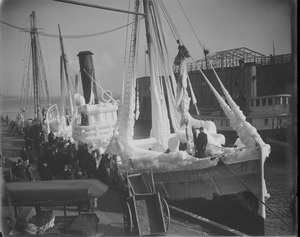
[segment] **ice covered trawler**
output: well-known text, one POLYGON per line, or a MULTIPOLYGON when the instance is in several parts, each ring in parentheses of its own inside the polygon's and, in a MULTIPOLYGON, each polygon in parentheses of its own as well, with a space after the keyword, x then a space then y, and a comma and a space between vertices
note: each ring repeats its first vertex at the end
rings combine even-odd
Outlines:
POLYGON ((69 67, 63 45, 63 39, 59 28, 61 52, 61 102, 59 106, 55 104, 48 109, 46 116, 48 133, 51 131, 57 136, 62 137, 67 140, 76 141, 82 143, 87 144, 91 147, 98 148, 105 148, 113 133, 117 119, 118 103, 112 98, 112 94, 109 90, 104 90, 95 78, 95 71, 92 57, 93 53, 89 51, 83 51, 78 53, 81 76, 83 96, 79 94, 79 90, 78 79, 74 88, 73 89, 69 79, 68 70, 69 67), (67 91, 68 98, 69 98, 71 115, 67 115, 67 108, 65 100, 66 96, 66 91, 67 91), (97 91, 100 91, 102 100, 99 100, 97 91), (101 88, 97 90, 98 86, 101 88))
POLYGON ((96 89, 97 83, 95 79, 93 61, 92 57, 93 53, 89 51, 83 51, 78 54, 81 73, 83 92, 84 96, 77 94, 74 95, 75 109, 72 127, 72 138, 76 141, 87 144, 95 148, 105 148, 110 140, 113 134, 117 120, 118 103, 112 98, 112 94, 108 90, 102 91, 102 101, 98 101, 97 91, 96 89))
MULTIPOLYGON (((147 48, 150 73, 150 82, 152 126, 149 138, 134 140, 133 138, 135 121, 138 115, 138 86, 135 72, 127 74, 124 78, 122 99, 119 109, 117 128, 105 152, 120 157, 119 169, 152 169, 156 188, 167 201, 172 204, 243 232, 252 235, 264 235, 264 223, 266 216, 264 203, 268 195, 265 184, 264 173, 264 163, 270 152, 270 146, 263 141, 255 128, 246 121, 246 117, 235 103, 216 74, 221 90, 217 91, 203 74, 204 78, 219 102, 232 127, 237 133, 239 137, 235 143, 236 147, 222 147, 225 143, 225 136, 217 134, 215 125, 212 121, 196 120, 189 114, 190 99, 188 89, 193 100, 193 95, 186 68, 186 60, 189 56, 187 49, 177 40, 179 52, 175 59, 175 63, 179 66, 179 74, 176 80, 168 55, 160 17, 158 13, 159 6, 158 1, 143 0, 145 19, 145 26, 147 38, 147 48), (199 159, 194 156, 193 151, 192 128, 203 126, 208 136, 208 143, 206 151, 207 158, 199 159), (179 143, 186 143, 188 150, 179 150, 179 143), (220 96, 221 91, 226 98, 227 102, 220 96), (171 133, 171 127, 175 133, 171 133), (168 147, 170 152, 166 153, 168 147)), ((136 68, 136 38, 139 19, 135 16, 136 24, 132 24, 132 29, 129 58, 131 63, 128 67, 130 71, 136 68)), ((146 181, 151 183, 151 176, 146 172, 141 171, 146 181)), ((137 3, 135 9, 139 8, 137 3)))

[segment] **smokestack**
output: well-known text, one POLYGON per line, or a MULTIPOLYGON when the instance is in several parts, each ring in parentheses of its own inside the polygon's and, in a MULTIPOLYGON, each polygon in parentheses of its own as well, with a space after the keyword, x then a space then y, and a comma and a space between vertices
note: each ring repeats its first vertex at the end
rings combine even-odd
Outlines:
POLYGON ((257 95, 257 88, 256 71, 256 64, 253 62, 249 62, 251 63, 245 63, 245 69, 244 67, 245 73, 245 90, 246 96, 247 98, 252 97, 256 97, 257 95))
POLYGON ((94 97, 94 103, 97 104, 98 102, 97 90, 95 80, 95 71, 92 57, 93 53, 90 51, 82 51, 77 55, 79 58, 79 62, 81 75, 82 81, 83 95, 84 93, 85 102, 88 103, 90 102, 91 94, 92 90, 93 91, 94 97))

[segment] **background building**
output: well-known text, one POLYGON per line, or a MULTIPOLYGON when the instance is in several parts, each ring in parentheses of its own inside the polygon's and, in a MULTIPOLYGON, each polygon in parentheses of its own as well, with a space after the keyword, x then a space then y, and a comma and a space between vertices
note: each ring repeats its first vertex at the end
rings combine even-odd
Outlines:
MULTIPOLYGON (((247 115, 249 108, 248 103, 245 103, 246 98, 280 94, 291 94, 293 87, 293 74, 291 58, 291 54, 279 55, 271 55, 267 56, 243 47, 214 53, 194 63, 187 64, 187 69, 197 102, 197 107, 201 114, 207 114, 221 109, 218 102, 206 82, 199 69, 201 69, 208 79, 222 96, 221 90, 210 64, 212 64, 222 82, 232 97, 239 105, 247 115)), ((140 105, 140 120, 151 120, 150 99, 150 82, 149 77, 138 78, 140 105)), ((195 108, 191 104, 190 109, 191 114, 196 114, 195 108)), ((174 67, 175 76, 177 76, 178 68, 174 67)))

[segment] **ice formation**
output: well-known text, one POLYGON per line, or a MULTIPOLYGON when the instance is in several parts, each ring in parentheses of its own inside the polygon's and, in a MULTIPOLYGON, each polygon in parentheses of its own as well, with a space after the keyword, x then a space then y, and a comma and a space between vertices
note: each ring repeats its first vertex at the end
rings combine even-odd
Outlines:
POLYGON ((196 119, 191 116, 189 112, 189 107, 191 99, 188 94, 187 89, 189 82, 185 59, 189 57, 189 53, 185 47, 179 43, 178 53, 174 61, 178 68, 178 79, 176 84, 176 82, 173 70, 169 62, 167 48, 160 43, 165 42, 162 34, 157 34, 162 31, 159 24, 150 17, 148 27, 148 50, 151 92, 151 100, 152 128, 150 132, 150 139, 145 139, 133 140, 126 131, 132 129, 134 118, 133 104, 135 100, 133 99, 135 88, 135 79, 133 76, 131 80, 126 81, 126 89, 123 87, 122 104, 119 108, 118 127, 113 136, 105 152, 119 156, 124 164, 134 165, 135 168, 143 168, 180 169, 215 166, 220 156, 228 163, 248 159, 256 159, 260 156, 257 145, 266 146, 253 126, 247 122, 242 112, 232 99, 227 91, 224 87, 219 79, 224 94, 229 104, 223 99, 205 76, 200 70, 216 97, 225 114, 230 121, 232 128, 237 131, 240 140, 235 143, 240 145, 236 148, 224 148, 225 141, 225 137, 217 132, 215 124, 211 121, 205 121, 196 119), (206 151, 207 155, 206 159, 200 159, 193 157, 193 142, 192 127, 203 127, 208 137, 208 143, 206 151), (181 152, 177 146, 180 143, 187 143, 187 150, 181 152), (170 134, 170 123, 174 130, 174 134, 170 134), (169 153, 165 153, 168 148, 169 153), (169 118, 167 108, 169 109, 169 118))
MULTIPOLYGON (((263 141, 260 136, 257 132, 256 128, 252 126, 249 122, 246 121, 246 118, 243 113, 231 97, 218 76, 213 67, 212 68, 213 70, 219 83, 226 98, 231 108, 230 116, 227 116, 230 120, 232 128, 237 132, 239 138, 241 143, 245 145, 247 149, 248 148, 254 147, 257 143, 261 145, 266 145, 263 141), (233 112, 234 118, 233 117, 233 116, 231 116, 233 112)), ((226 103, 223 99, 222 101, 218 101, 223 104, 226 103)), ((240 144, 238 140, 236 144, 236 145, 240 144)))
MULTIPOLYGON (((238 144, 237 148, 226 148, 221 146, 225 143, 225 137, 217 132, 214 122, 194 119, 188 112, 190 99, 187 94, 186 90, 183 86, 182 94, 176 98, 181 98, 178 109, 181 115, 181 129, 176 129, 174 134, 170 134, 167 138, 163 138, 168 141, 167 148, 171 151, 168 153, 152 150, 157 141, 155 138, 147 139, 141 139, 136 141, 124 138, 121 133, 114 136, 109 146, 106 151, 108 153, 119 155, 123 164, 128 168, 132 167, 142 169, 149 168, 173 170, 180 169, 197 169, 216 165, 220 156, 228 163, 237 162, 241 160, 247 160, 254 159, 260 156, 257 145, 270 146, 263 142, 256 130, 251 124, 247 122, 243 113, 235 103, 219 79, 218 80, 229 105, 225 101, 203 74, 206 80, 221 106, 225 114, 230 121, 232 128, 236 130, 239 136, 238 144), (191 127, 203 127, 208 137, 208 143, 206 151, 208 158, 200 159, 194 157, 191 127), (181 151, 178 148, 180 142, 187 143, 187 151, 181 151)), ((153 123, 160 123, 159 119, 153 123)), ((184 72, 182 75, 188 76, 184 72)))

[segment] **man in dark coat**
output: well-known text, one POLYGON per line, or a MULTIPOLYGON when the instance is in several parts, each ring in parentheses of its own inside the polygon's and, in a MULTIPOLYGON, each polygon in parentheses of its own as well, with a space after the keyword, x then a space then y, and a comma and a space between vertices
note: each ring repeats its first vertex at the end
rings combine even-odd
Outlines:
POLYGON ((200 127, 198 136, 197 137, 195 129, 193 129, 193 133, 195 148, 195 152, 196 150, 195 156, 199 158, 203 158, 205 157, 205 153, 207 142, 207 135, 204 131, 203 127, 200 127))
POLYGON ((62 174, 63 179, 68 180, 74 180, 75 178, 72 170, 72 166, 70 165, 65 165, 62 174))
POLYGON ((35 181, 35 179, 33 173, 33 169, 30 163, 29 164, 29 159, 28 159, 24 161, 25 172, 26 176, 26 182, 27 180, 30 181, 35 181))
POLYGON ((87 158, 89 155, 87 144, 82 144, 84 145, 79 145, 79 148, 74 159, 79 161, 79 165, 81 168, 83 173, 86 173, 87 163, 87 158))
POLYGON ((88 176, 87 178, 90 179, 94 179, 96 175, 97 170, 97 166, 96 161, 97 154, 94 150, 91 155, 89 152, 88 155, 86 157, 86 172, 88 176))
POLYGON ((101 154, 101 158, 100 163, 97 169, 96 178, 98 179, 102 182, 106 184, 110 184, 110 172, 109 165, 110 161, 109 156, 108 154, 101 154))
POLYGON ((26 168, 23 161, 21 160, 23 159, 18 159, 17 163, 15 163, 14 162, 12 171, 14 175, 18 178, 23 181, 26 181, 26 168))
POLYGON ((20 152, 20 156, 23 161, 25 161, 29 159, 27 153, 25 146, 23 146, 21 151, 20 152))
POLYGON ((47 163, 45 161, 41 163, 41 166, 39 170, 39 173, 41 181, 52 180, 53 180, 53 177, 50 169, 47 163))

